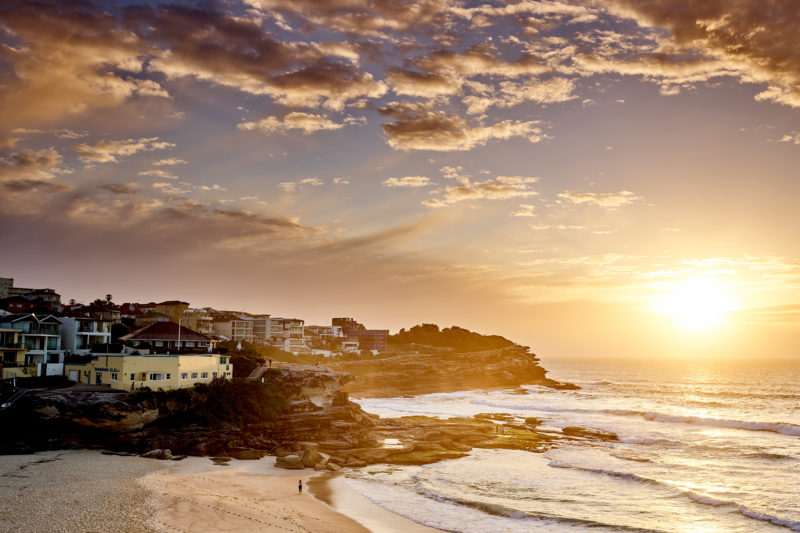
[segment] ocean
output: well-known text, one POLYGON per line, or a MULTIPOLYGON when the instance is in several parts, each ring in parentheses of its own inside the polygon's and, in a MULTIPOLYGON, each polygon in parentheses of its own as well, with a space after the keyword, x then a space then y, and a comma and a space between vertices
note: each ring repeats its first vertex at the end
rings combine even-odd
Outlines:
POLYGON ((559 434, 562 427, 579 426, 613 432, 621 442, 582 441, 558 444, 544 453, 503 450, 473 450, 468 457, 421 466, 408 467, 376 465, 348 473, 343 483, 383 508, 430 527, 462 533, 552 531, 761 532, 800 531, 800 360, 704 361, 626 361, 547 359, 542 363, 552 378, 581 386, 581 390, 565 391, 530 385, 519 391, 468 391, 407 397, 357 400, 366 411, 386 417, 425 415, 445 418, 486 413, 508 413, 521 418, 536 417, 542 420, 541 430, 559 434))

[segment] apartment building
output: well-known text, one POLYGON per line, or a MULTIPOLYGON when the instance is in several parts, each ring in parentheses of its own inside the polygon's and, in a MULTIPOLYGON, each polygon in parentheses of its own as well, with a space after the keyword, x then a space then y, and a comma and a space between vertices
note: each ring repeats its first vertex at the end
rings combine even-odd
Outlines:
POLYGON ((0 328, 17 330, 21 347, 26 350, 26 365, 36 365, 36 376, 63 375, 64 351, 61 345, 61 333, 62 323, 60 319, 52 315, 38 316, 32 313, 6 315, 0 318, 0 328))
POLYGON ((67 354, 73 354, 84 355, 90 353, 92 345, 108 344, 111 340, 111 322, 107 320, 100 320, 95 318, 79 317, 60 317, 62 324, 61 332, 62 342, 62 347, 67 354))

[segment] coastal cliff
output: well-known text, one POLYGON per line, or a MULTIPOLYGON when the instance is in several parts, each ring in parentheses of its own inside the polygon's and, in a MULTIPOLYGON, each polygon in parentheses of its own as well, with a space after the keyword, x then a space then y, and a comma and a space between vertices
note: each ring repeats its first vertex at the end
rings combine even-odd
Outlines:
POLYGON ((568 389, 577 387, 547 378, 545 369, 540 366, 538 358, 523 346, 514 345, 504 348, 479 351, 461 352, 430 346, 418 346, 395 355, 355 361, 334 362, 328 365, 332 370, 352 374, 356 379, 346 385, 345 390, 356 397, 391 397, 474 389, 515 388, 524 385, 541 385, 553 388, 568 389))

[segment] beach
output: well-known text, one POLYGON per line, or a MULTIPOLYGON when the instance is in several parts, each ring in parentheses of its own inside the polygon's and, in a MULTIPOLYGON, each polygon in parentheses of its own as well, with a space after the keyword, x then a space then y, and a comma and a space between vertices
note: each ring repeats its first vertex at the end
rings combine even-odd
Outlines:
POLYGON ((274 456, 252 461, 231 460, 228 465, 217 465, 206 457, 189 457, 179 461, 161 461, 133 456, 111 455, 89 450, 70 450, 21 455, 0 456, 0 533, 23 532, 102 532, 123 531, 130 533, 192 532, 289 532, 322 533, 402 532, 421 533, 435 531, 383 510, 337 481, 337 476, 311 470, 287 470, 274 467, 274 456), (303 493, 298 491, 298 482, 303 479, 303 493))

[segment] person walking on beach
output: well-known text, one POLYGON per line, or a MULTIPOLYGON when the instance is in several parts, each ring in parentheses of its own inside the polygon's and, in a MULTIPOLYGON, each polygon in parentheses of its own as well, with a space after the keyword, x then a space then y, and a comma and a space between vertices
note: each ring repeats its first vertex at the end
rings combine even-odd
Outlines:
POLYGON ((298 492, 301 493, 302 493, 303 486, 302 484, 302 480, 299 480, 298 485, 298 492))

